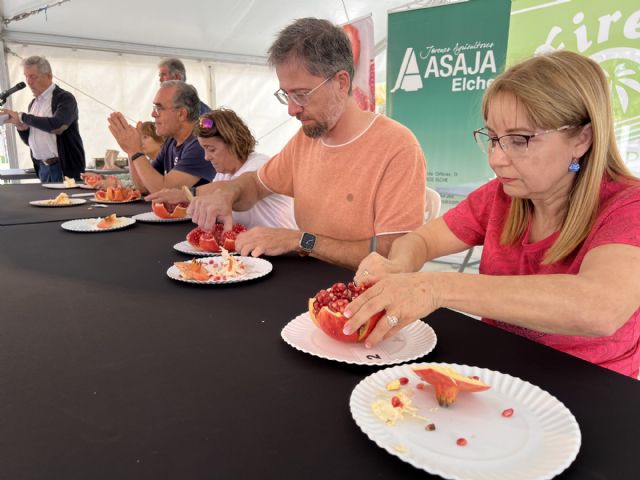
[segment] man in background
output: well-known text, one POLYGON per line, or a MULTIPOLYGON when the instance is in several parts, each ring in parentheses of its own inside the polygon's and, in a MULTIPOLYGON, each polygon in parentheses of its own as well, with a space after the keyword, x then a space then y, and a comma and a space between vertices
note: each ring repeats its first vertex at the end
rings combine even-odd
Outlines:
POLYGON ((165 188, 193 187, 209 183, 214 177, 216 172, 211 163, 205 160, 204 151, 193 134, 194 126, 199 117, 198 110, 199 99, 195 87, 178 80, 162 81, 153 103, 152 115, 155 120, 157 134, 166 139, 156 159, 152 163, 142 151, 142 142, 140 132, 134 127, 128 124, 121 112, 115 112, 109 116, 109 129, 121 148, 128 155, 131 178, 142 193, 152 193, 165 188))
MULTIPOLYGON (((170 80, 180 80, 186 83, 187 79, 185 67, 182 61, 176 58, 168 58, 161 61, 158 65, 158 75, 160 83, 170 80)), ((211 110, 209 106, 200 100, 199 105, 199 116, 211 110)))
POLYGON ((21 138, 29 147, 35 170, 42 183, 62 182, 64 176, 80 180, 80 175, 85 169, 85 154, 79 130, 77 101, 74 96, 53 83, 52 69, 47 59, 41 56, 31 56, 22 62, 25 79, 35 98, 30 102, 27 113, 4 110, 9 116, 8 122, 15 125, 21 138))

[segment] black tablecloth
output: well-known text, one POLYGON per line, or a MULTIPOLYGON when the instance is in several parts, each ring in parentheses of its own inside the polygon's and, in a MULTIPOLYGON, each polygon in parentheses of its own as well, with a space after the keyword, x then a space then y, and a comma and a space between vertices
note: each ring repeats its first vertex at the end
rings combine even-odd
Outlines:
MULTIPOLYGON (((96 234, 66 233, 55 223, 0 227, 0 470, 0 479, 127 479, 298 478, 311 479, 436 478, 381 450, 361 432, 349 415, 349 395, 360 380, 377 370, 319 359, 291 348, 279 337, 283 326, 306 308, 306 299, 320 289, 351 276, 350 272, 309 258, 287 257, 272 258, 274 269, 270 276, 251 282, 217 287, 188 285, 170 280, 165 273, 173 261, 188 258, 171 249, 192 226, 188 224, 137 224, 126 230, 96 234)), ((558 479, 635 479, 640 392, 637 382, 448 310, 439 310, 426 319, 438 336, 437 348, 422 361, 459 363, 489 368, 520 377, 552 393, 574 413, 582 432, 582 447, 575 462, 558 479)))
POLYGON ((91 201, 89 196, 77 197, 88 200, 85 204, 67 207, 39 207, 30 205, 29 201, 53 199, 60 193, 65 192, 70 196, 74 194, 87 194, 93 191, 79 188, 63 189, 54 189, 46 188, 39 184, 10 184, 8 185, 0 185, 0 225, 8 225, 51 222, 60 222, 75 219, 99 217, 103 217, 115 212, 120 216, 129 216, 144 212, 151 211, 151 205, 143 201, 121 204, 110 204, 105 208, 95 208, 96 202, 91 201))

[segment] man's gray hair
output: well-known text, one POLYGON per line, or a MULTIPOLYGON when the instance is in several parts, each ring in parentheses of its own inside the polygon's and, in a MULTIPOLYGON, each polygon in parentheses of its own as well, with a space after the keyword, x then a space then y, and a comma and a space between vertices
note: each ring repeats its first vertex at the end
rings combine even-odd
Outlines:
POLYGON ((51 67, 49 61, 45 57, 41 56, 30 56, 22 61, 22 66, 25 67, 36 66, 39 72, 44 74, 48 74, 52 73, 51 67))
POLYGON ((187 111, 189 121, 196 122, 199 117, 199 103, 200 103, 197 91, 193 86, 180 80, 170 80, 161 83, 160 88, 176 88, 176 89, 173 99, 173 106, 176 108, 184 107, 187 111))
POLYGON ((176 58, 168 58, 163 60, 158 64, 158 68, 167 67, 170 76, 175 76, 176 74, 180 77, 178 79, 186 82, 187 79, 185 66, 182 61, 176 58))
POLYGON ((326 20, 315 18, 303 18, 295 21, 281 31, 275 41, 268 50, 268 61, 271 66, 276 66, 291 61, 299 61, 310 74, 327 78, 342 70, 346 71, 349 75, 351 83, 354 76, 354 66, 351 45, 347 36, 341 28, 326 20))

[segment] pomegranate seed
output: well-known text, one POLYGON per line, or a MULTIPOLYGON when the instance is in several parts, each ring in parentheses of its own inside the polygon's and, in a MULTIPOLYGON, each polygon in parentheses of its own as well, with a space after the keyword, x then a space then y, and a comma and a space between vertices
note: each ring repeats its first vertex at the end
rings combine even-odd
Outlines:
POLYGON ((416 386, 416 388, 420 390, 424 390, 426 386, 426 384, 424 383, 418 383, 416 386))
POLYGON ((514 411, 512 408, 509 408, 502 411, 502 416, 505 417, 510 417, 513 415, 514 411))
POLYGON ((466 439, 461 437, 456 440, 456 444, 459 446, 465 446, 467 445, 467 441, 466 439))
POLYGON ((401 385, 405 385, 409 383, 409 379, 406 377, 400 377, 399 381, 401 385))
POLYGON ((435 424, 431 423, 425 426, 425 430, 429 431, 433 431, 437 429, 436 428, 435 424))
POLYGON ((393 396, 391 400, 391 403, 394 408, 402 407, 403 405, 404 404, 402 402, 398 396, 393 396))

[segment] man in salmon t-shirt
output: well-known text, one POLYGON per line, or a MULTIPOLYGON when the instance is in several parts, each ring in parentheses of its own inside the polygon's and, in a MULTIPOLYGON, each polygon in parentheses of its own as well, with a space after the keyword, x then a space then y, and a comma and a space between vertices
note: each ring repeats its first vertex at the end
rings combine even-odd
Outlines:
POLYGON ((426 167, 423 153, 415 137, 407 128, 384 116, 360 110, 351 94, 351 85, 354 69, 350 43, 343 31, 326 20, 308 18, 297 20, 283 30, 269 50, 269 63, 275 67, 281 88, 274 94, 281 103, 288 106, 288 113, 301 121, 302 127, 283 149, 257 172, 249 172, 229 182, 219 182, 199 188, 189 210, 194 222, 206 230, 221 221, 230 229, 232 210, 245 210, 272 192, 294 197, 295 220, 300 230, 277 229, 258 227, 238 236, 236 247, 244 255, 278 255, 294 251, 353 268, 373 249, 386 256, 393 239, 423 224, 426 181, 426 167))

